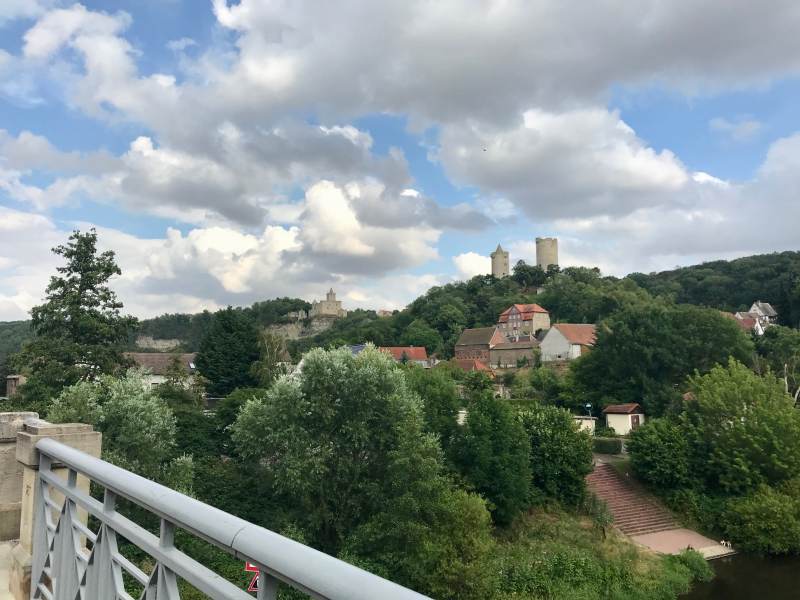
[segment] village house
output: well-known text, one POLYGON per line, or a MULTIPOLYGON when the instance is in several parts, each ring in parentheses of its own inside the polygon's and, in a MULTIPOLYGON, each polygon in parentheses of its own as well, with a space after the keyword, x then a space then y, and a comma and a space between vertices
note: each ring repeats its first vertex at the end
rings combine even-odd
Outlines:
POLYGON ((566 361, 575 359, 585 354, 594 346, 596 338, 596 326, 591 324, 569 324, 559 323, 552 326, 543 337, 540 346, 542 362, 566 361))
POLYGON ((596 427, 597 417, 589 416, 584 416, 576 415, 572 417, 581 431, 587 431, 593 435, 595 431, 596 427))
POLYGON ((487 365, 490 361, 490 350, 498 344, 507 342, 507 339, 496 326, 488 327, 468 329, 464 329, 456 343, 455 348, 455 359, 476 359, 487 365))
POLYGON ((493 368, 505 369, 516 368, 520 366, 533 366, 535 359, 535 351, 540 346, 539 341, 534 338, 528 338, 526 339, 507 341, 495 344, 489 351, 489 365, 493 368))
POLYGON ((738 312, 734 314, 722 311, 721 312, 722 315, 728 318, 733 319, 736 323, 744 332, 749 334, 753 333, 760 336, 764 334, 764 328, 756 317, 752 316, 748 313, 738 312))
POLYGON ((498 320, 498 326, 505 335, 510 339, 523 335, 532 336, 542 330, 546 330, 550 328, 550 319, 549 312, 538 304, 514 304, 501 313, 498 320))
POLYGON ((399 347, 378 347, 379 350, 388 354, 398 363, 412 363, 425 368, 430 368, 431 364, 425 347, 409 346, 401 346, 399 347))
POLYGON ((148 374, 147 381, 151 387, 155 387, 166 382, 172 366, 177 358, 180 367, 187 378, 187 384, 191 383, 196 373, 196 368, 195 363, 196 353, 137 353, 129 352, 124 354, 125 357, 133 362, 135 366, 147 370, 148 374))
POLYGON ((478 371, 486 373, 490 378, 494 378, 494 374, 490 367, 483 362, 477 359, 459 359, 457 357, 454 361, 459 368, 467 372, 478 371))
POLYGON ((606 417, 607 427, 613 428, 616 434, 621 435, 628 435, 632 430, 637 428, 644 423, 645 417, 641 406, 637 403, 627 403, 607 406, 602 412, 606 417))
POLYGON ((766 302, 757 301, 752 304, 747 314, 758 321, 763 329, 777 322, 778 313, 771 304, 766 302))

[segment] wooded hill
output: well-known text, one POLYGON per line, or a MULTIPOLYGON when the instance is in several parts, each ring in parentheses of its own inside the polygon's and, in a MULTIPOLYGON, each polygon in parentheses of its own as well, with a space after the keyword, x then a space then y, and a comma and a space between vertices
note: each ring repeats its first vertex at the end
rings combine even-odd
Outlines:
MULTIPOLYGON (((432 288, 415 300, 404 310, 382 319, 372 310, 354 310, 318 336, 291 342, 290 349, 295 356, 311 347, 372 342, 378 345, 418 345, 451 357, 455 341, 463 328, 486 326, 495 323, 499 313, 513 303, 536 302, 548 309, 557 320, 564 322, 594 322, 633 302, 653 296, 665 296, 679 303, 695 304, 728 311, 747 310, 754 300, 770 302, 779 311, 781 323, 797 327, 800 322, 800 252, 783 252, 749 257, 728 261, 715 261, 669 271, 648 274, 634 273, 623 279, 601 276, 595 269, 567 268, 558 276, 551 276, 545 291, 539 295, 525 286, 525 277, 516 275, 500 280, 485 276, 432 288)), ((196 351, 210 324, 213 313, 205 311, 197 314, 167 314, 140 322, 138 335, 148 335, 158 339, 181 339, 185 350, 196 351)), ((257 303, 241 309, 263 327, 281 322, 289 311, 311 308, 308 302, 296 298, 281 298, 257 303)), ((30 335, 27 321, 0 322, 0 367, 6 354, 15 352, 30 335)))

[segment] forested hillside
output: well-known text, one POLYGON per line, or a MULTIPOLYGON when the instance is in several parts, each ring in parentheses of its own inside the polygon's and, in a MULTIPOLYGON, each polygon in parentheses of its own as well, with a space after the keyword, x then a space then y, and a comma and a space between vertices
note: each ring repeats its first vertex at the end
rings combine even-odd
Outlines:
POLYGON ((638 273, 632 274, 628 277, 654 295, 670 295, 676 302, 702 305, 732 312, 748 309, 755 300, 770 302, 778 311, 781 324, 797 327, 800 323, 800 252, 786 252, 752 256, 729 261, 722 260, 648 275, 638 273))
POLYGON ((5 379, 9 372, 7 365, 7 357, 11 354, 18 351, 24 341, 30 337, 29 321, 11 321, 9 322, 0 322, 0 396, 4 395, 5 391, 5 379))

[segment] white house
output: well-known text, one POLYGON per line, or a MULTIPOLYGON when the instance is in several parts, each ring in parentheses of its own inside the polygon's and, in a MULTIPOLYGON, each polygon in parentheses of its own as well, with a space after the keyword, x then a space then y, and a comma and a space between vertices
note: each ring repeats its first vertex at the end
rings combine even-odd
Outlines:
POLYGON ((542 362, 562 361, 575 359, 588 352, 595 342, 596 336, 596 326, 589 324, 568 324, 561 323, 552 325, 542 340, 540 347, 542 362))
POLYGON ((632 430, 637 428, 644 423, 645 417, 642 409, 638 403, 627 403, 607 406, 602 412, 606 417, 606 422, 608 427, 613 428, 618 435, 628 435, 632 430))
POLYGON ((127 352, 124 356, 135 364, 133 365, 148 370, 147 380, 152 388, 166 382, 169 371, 176 360, 187 377, 187 383, 191 383, 196 372, 195 359, 196 353, 139 353, 127 352))

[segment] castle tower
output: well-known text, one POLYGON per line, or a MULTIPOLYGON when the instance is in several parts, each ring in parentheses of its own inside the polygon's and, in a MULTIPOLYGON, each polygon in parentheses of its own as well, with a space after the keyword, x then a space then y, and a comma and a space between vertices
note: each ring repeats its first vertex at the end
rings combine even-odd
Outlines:
POLYGON ((544 238, 536 237, 536 261, 537 265, 546 271, 549 266, 552 265, 558 266, 558 239, 549 237, 544 238))
POLYGON ((334 302, 336 301, 336 297, 335 293, 331 287, 326 296, 326 300, 329 302, 334 302))
POLYGON ((491 253, 491 265, 492 275, 497 278, 507 277, 510 273, 509 264, 509 253, 503 250, 499 243, 497 249, 491 253))

